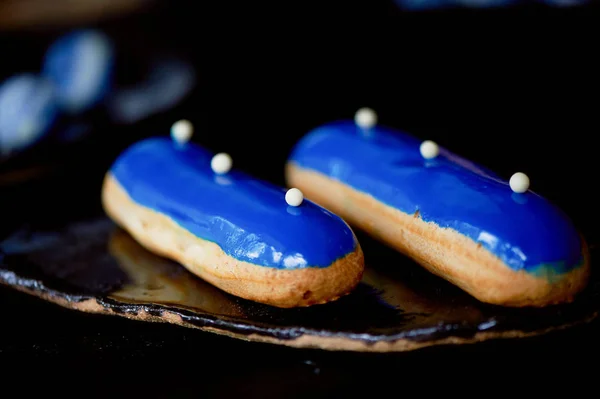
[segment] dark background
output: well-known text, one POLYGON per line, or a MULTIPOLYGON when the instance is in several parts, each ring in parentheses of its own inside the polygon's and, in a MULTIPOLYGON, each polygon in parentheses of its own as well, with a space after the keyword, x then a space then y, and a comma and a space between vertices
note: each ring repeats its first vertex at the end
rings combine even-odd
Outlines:
MULTIPOLYGON (((200 80, 194 91, 180 106, 131 126, 108 124, 99 112, 86 116, 95 122, 94 135, 78 147, 56 152, 40 150, 0 166, 5 173, 41 160, 62 165, 61 177, 68 179, 88 175, 90 187, 99 187, 103 171, 126 144, 145 135, 166 134, 176 119, 189 118, 196 126, 195 140, 212 149, 231 153, 235 165, 269 181, 282 182, 283 164, 295 141, 311 128, 336 118, 351 118, 358 107, 369 106, 377 110, 380 122, 438 141, 441 145, 508 176, 519 170, 529 174, 532 189, 552 199, 568 212, 593 245, 599 241, 597 201, 598 157, 595 141, 600 124, 598 112, 598 3, 569 9, 532 5, 486 10, 462 9, 404 13, 387 1, 247 3, 243 2, 160 2, 142 11, 97 23, 118 45, 118 80, 124 84, 143 77, 148 59, 172 52, 194 63, 200 80)), ((180 328, 79 314, 0 287, 0 307, 5 317, 0 333, 0 365, 19 360, 43 376, 59 360, 71 365, 57 371, 93 385, 95 394, 111 393, 115 382, 153 394, 190 396, 205 393, 278 397, 292 394, 330 397, 355 392, 356 385, 373 389, 384 385, 404 390, 409 382, 400 382, 402 375, 436 376, 490 370, 489 378, 499 375, 528 380, 536 369, 547 373, 544 381, 571 383, 567 375, 586 382, 584 361, 598 357, 598 323, 534 339, 489 343, 466 347, 433 348, 405 354, 348 354, 298 350, 243 342, 180 328), (163 384, 151 383, 147 377, 174 377, 163 384), (146 383, 130 375, 135 370, 144 372, 146 383)), ((40 57, 49 43, 72 26, 2 31, 0 73, 3 78, 18 71, 39 69, 40 57)), ((5 187, 0 192, 4 232, 35 216, 36 201, 61 201, 57 193, 49 193, 47 198, 26 199, 5 187)))

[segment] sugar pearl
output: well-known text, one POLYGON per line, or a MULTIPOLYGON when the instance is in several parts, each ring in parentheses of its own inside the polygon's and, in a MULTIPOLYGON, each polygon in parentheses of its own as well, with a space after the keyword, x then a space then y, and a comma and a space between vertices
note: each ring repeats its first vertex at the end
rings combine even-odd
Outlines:
POLYGON ((190 121, 186 120, 181 120, 174 123, 171 128, 171 136, 173 140, 180 144, 184 144, 188 142, 191 138, 193 131, 193 126, 190 121))
POLYGON ((211 161, 211 167, 214 173, 219 174, 224 174, 230 171, 232 164, 232 160, 230 156, 226 153, 221 153, 214 155, 211 161))
POLYGON ((377 121, 377 115, 374 110, 365 107, 359 109, 356 113, 354 118, 355 122, 360 128, 365 129, 369 129, 376 125, 377 121))
POLYGON ((526 192, 529 188, 530 181, 527 175, 521 172, 517 172, 511 176, 510 181, 509 179, 509 184, 512 190, 516 193, 522 193, 526 192))
POLYGON ((439 152, 439 146, 434 142, 430 140, 426 140, 421 143, 420 148, 420 152, 423 158, 428 159, 432 159, 438 156, 439 152))
POLYGON ((303 201, 304 197, 303 198, 303 194, 299 189, 295 188, 291 188, 286 192, 285 199, 288 205, 296 207, 300 205, 303 201))

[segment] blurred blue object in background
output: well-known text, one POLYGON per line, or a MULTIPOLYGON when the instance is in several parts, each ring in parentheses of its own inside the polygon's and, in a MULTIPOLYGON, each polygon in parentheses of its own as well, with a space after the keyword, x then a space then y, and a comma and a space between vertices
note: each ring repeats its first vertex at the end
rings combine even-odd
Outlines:
POLYGON ((460 6, 474 8, 493 8, 509 6, 515 4, 519 2, 519 0, 454 0, 454 3, 460 6))
POLYGON ((149 74, 146 79, 134 86, 115 90, 108 101, 108 108, 112 120, 118 123, 134 123, 156 113, 165 111, 175 106, 193 89, 196 82, 196 73, 194 67, 185 61, 174 58, 165 58, 151 65, 149 74))
POLYGON ((549 5, 554 6, 564 7, 577 6, 583 5, 588 3, 590 1, 586 0, 537 0, 549 5))
POLYGON ((101 32, 93 30, 74 31, 61 37, 50 46, 45 55, 42 70, 42 74, 50 79, 56 87, 56 96, 62 110, 68 114, 77 114, 85 111, 93 107, 103 100, 110 89, 114 65, 114 48, 108 37, 101 32))
POLYGON ((411 10, 422 10, 442 8, 452 4, 452 0, 394 0, 397 5, 401 8, 411 10))
POLYGON ((410 10, 421 10, 436 9, 452 7, 483 8, 491 8, 504 7, 518 4, 535 3, 541 3, 552 6, 576 6, 586 4, 589 0, 393 0, 399 8, 410 10))
POLYGON ((23 150, 37 142, 49 132, 58 115, 59 111, 52 82, 46 78, 27 73, 12 76, 0 85, 0 156, 4 157, 14 152, 23 150))

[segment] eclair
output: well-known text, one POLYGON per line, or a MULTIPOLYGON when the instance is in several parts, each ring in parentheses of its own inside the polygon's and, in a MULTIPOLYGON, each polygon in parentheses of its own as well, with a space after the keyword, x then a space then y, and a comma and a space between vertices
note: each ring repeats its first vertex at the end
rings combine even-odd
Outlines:
POLYGON ((402 131, 378 124, 376 115, 371 109, 361 109, 352 120, 332 122, 309 131, 295 146, 286 165, 287 184, 299 188, 305 196, 345 219, 352 226, 358 228, 414 260, 431 272, 456 285, 482 302, 506 306, 543 306, 571 301, 586 285, 590 275, 589 254, 585 240, 568 216, 552 202, 529 189, 529 176, 519 172, 507 179, 428 140, 423 141, 402 131))
POLYGON ((192 125, 182 120, 172 127, 172 137, 153 137, 139 141, 122 152, 105 175, 102 190, 102 204, 108 216, 144 247, 157 254, 178 262, 192 273, 229 294, 249 300, 283 308, 308 306, 333 301, 351 292, 362 278, 364 267, 363 253, 354 233, 343 219, 309 200, 297 189, 288 190, 232 168, 231 157, 224 153, 215 154, 190 141, 192 125))

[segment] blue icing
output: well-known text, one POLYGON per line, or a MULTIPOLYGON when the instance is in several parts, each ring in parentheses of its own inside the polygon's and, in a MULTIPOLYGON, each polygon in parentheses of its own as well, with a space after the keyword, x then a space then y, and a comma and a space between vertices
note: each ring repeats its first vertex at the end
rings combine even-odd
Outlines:
POLYGON ((65 112, 76 113, 87 110, 94 106, 105 97, 110 88, 114 59, 112 44, 103 33, 92 30, 83 30, 74 32, 61 37, 52 44, 46 52, 42 70, 42 74, 52 80, 56 87, 57 98, 65 112))
POLYGON ((14 151, 22 150, 34 144, 48 133, 58 115, 58 106, 56 102, 54 88, 49 80, 27 73, 23 73, 12 77, 0 84, 0 155, 6 155, 14 151))
POLYGON ((342 219, 306 199, 299 207, 288 206, 285 200, 285 189, 251 177, 240 171, 232 170, 225 175, 213 174, 210 164, 213 155, 208 151, 192 143, 181 146, 166 138, 150 138, 135 144, 121 154, 112 167, 111 173, 135 202, 170 217, 176 223, 198 237, 216 243, 227 255, 253 264, 281 269, 295 269, 309 267, 327 267, 336 260, 354 251, 356 247, 356 239, 351 229, 342 219))
POLYGON ((420 154, 419 148, 421 141, 405 133, 381 126, 364 131, 351 122, 342 121, 329 124, 313 130, 299 142, 289 159, 301 167, 322 173, 405 213, 412 215, 418 210, 421 219, 457 231, 481 244, 515 270, 524 270, 536 275, 564 273, 582 264, 582 245, 578 232, 566 215, 549 201, 531 191, 521 194, 514 193, 506 180, 489 170, 441 148, 439 156, 432 160, 425 160, 420 154))

